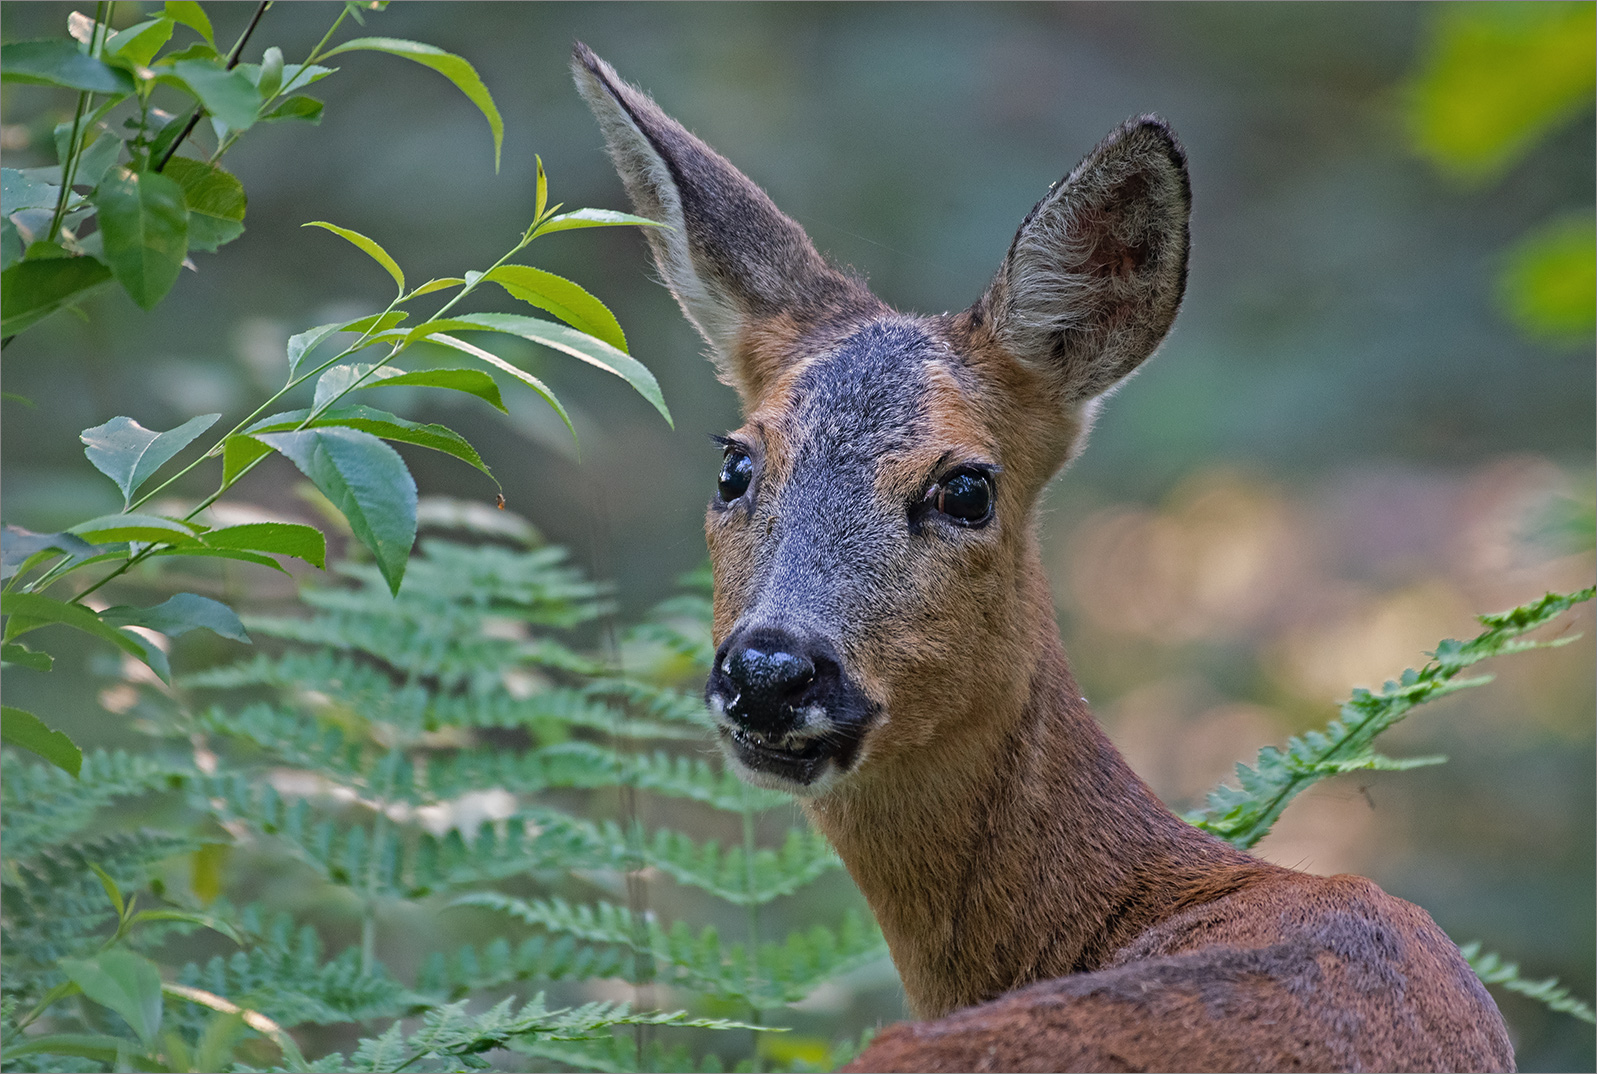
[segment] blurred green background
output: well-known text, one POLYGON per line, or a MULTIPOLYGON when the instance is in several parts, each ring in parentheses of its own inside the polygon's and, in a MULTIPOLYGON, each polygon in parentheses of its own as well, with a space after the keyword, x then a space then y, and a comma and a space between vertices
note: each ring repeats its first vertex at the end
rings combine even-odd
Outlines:
MULTIPOLYGON (((227 158, 251 198, 245 237, 197 263, 154 314, 107 290, 89 304, 87 321, 60 314, 5 347, 4 402, 2 508, 6 522, 45 532, 118 507, 113 488, 84 459, 76 432, 122 413, 160 430, 206 410, 241 416, 281 381, 286 337, 381 302, 388 281, 359 251, 299 224, 322 218, 373 236, 417 279, 488 267, 532 217, 535 152, 567 205, 628 206, 565 68, 571 40, 582 39, 761 184, 834 260, 860 270, 888 303, 925 313, 963 308, 980 293, 1026 211, 1097 139, 1130 114, 1158 111, 1179 131, 1190 157, 1195 200, 1189 294, 1161 354, 1107 406, 1088 451, 1051 492, 1041 525, 1068 648, 1081 681, 1116 741, 1173 805, 1187 806, 1260 745, 1325 721, 1351 685, 1380 685, 1444 636, 1473 635, 1471 615, 1591 582, 1594 392, 1589 255, 1594 188, 1590 5, 1465 5, 540 4, 408 3, 370 17, 366 32, 428 41, 470 59, 494 94, 508 126, 500 173, 482 117, 442 78, 382 56, 347 55, 321 125, 253 129, 227 158), (1577 32, 1543 34, 1549 12, 1577 32)), ((1331 781, 1296 804, 1262 852, 1315 872, 1358 871, 1427 908, 1456 940, 1475 939, 1592 996, 1597 845, 1592 620, 1589 605, 1563 626, 1586 636, 1565 649, 1499 661, 1498 682, 1421 711, 1386 752, 1451 755, 1444 767, 1331 781)), ((555 235, 533 249, 538 265, 580 281, 613 308, 677 417, 674 431, 620 381, 529 347, 524 364, 557 390, 581 433, 581 458, 548 408, 519 388, 507 421, 416 397, 406 414, 465 424, 517 509, 616 588, 625 611, 649 607, 704 558, 700 524, 719 458, 706 436, 738 424, 736 408, 630 232, 555 235)), ((1501 995, 1525 1069, 1592 1069, 1591 1027, 1501 995)), ((3 95, 6 166, 47 164, 51 127, 70 115, 69 95, 9 84, 3 95)), ((8 674, 7 702, 59 714, 84 744, 118 733, 95 703, 95 681, 8 674)), ((256 40, 303 55, 335 15, 333 4, 276 4, 256 40)), ((279 459, 251 475, 240 496, 284 516, 309 516, 291 467, 279 459)), ((492 502, 492 483, 447 459, 410 455, 423 491, 492 502)), ((61 35, 71 5, 5 3, 5 40, 61 35)), ((879 980, 862 981, 869 1005, 841 989, 812 1001, 817 1014, 898 1016, 879 980)), ((232 40, 254 5, 213 5, 218 39, 232 40)))

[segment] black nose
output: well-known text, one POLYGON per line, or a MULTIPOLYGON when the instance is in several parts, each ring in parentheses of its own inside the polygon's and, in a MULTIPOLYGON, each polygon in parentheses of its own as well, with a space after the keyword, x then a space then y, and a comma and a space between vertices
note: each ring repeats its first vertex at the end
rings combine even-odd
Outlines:
POLYGON ((793 729, 800 721, 798 710, 822 696, 837 677, 837 661, 824 641, 797 637, 787 631, 763 630, 735 634, 720 648, 706 693, 721 702, 727 715, 748 729, 764 734, 781 734, 793 729))

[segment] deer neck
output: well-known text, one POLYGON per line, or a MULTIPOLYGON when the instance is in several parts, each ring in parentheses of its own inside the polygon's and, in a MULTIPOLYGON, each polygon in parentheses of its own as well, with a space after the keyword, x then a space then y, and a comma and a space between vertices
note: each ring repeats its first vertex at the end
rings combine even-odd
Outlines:
POLYGON ((1010 697, 992 696, 968 713, 940 713, 939 725, 954 729, 862 786, 850 786, 807 804, 807 812, 837 850, 881 924, 915 1015, 930 1018, 998 995, 1028 982, 1099 968, 1134 937, 1195 899, 1215 873, 1247 867, 1254 860, 1175 818, 1122 759, 1092 716, 1068 668, 1039 564, 1034 575, 1030 672, 1010 697))

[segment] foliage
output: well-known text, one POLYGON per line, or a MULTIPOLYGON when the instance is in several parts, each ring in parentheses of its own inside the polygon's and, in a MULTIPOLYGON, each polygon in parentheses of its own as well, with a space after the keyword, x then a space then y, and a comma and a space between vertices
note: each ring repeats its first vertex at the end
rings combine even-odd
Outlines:
MULTIPOLYGON (((274 451, 290 460, 327 498, 374 557, 390 589, 400 587, 417 531, 417 489, 408 467, 390 443, 423 447, 456 457, 493 479, 490 468, 465 438, 442 425, 418 423, 368 405, 340 405, 352 391, 407 384, 465 393, 505 410, 493 370, 529 385, 572 427, 561 403, 537 378, 458 333, 521 337, 622 377, 671 421, 653 374, 628 353, 624 333, 604 304, 575 282, 511 261, 540 236, 571 230, 653 222, 613 211, 551 207, 540 161, 533 221, 510 251, 486 270, 407 287, 403 270, 374 239, 324 221, 312 222, 372 256, 396 283, 397 293, 380 312, 303 331, 288 342, 283 388, 153 488, 146 487, 222 417, 204 414, 166 431, 151 430, 125 415, 81 432, 87 458, 122 492, 123 510, 49 535, 4 529, 4 661, 47 671, 52 657, 18 640, 44 626, 63 625, 97 636, 170 678, 164 647, 134 627, 174 637, 201 626, 229 639, 249 640, 233 611, 209 597, 182 593, 155 607, 94 608, 85 599, 138 564, 163 556, 232 559, 283 571, 278 556, 324 565, 326 539, 312 527, 283 521, 212 527, 204 513, 274 451), (176 517, 153 513, 157 497, 209 461, 221 459, 216 489, 176 517), (485 281, 566 323, 519 315, 452 312, 485 281), (428 346, 463 353, 484 368, 402 368, 393 362, 428 346), (447 291, 455 294, 413 327, 405 324, 415 300, 447 291), (65 599, 44 594, 86 569, 99 574, 65 599), (315 385, 311 406, 279 411, 285 397, 307 382, 315 385), (353 361, 371 346, 386 348, 376 362, 353 361)), ((30 306, 35 272, 98 264, 148 309, 167 291, 195 235, 209 235, 210 249, 242 233, 243 187, 214 164, 254 121, 320 115, 297 91, 334 72, 311 61, 364 49, 402 56, 446 74, 488 117, 498 157, 503 127, 491 96, 467 61, 431 46, 390 38, 359 38, 322 51, 354 5, 347 5, 305 63, 284 67, 281 50, 268 48, 260 65, 237 64, 265 4, 224 61, 214 48, 210 22, 198 3, 168 3, 157 17, 113 33, 104 23, 75 16, 70 27, 78 45, 57 41, 6 45, 6 78, 79 89, 78 114, 61 141, 59 166, 6 174, 6 195, 56 206, 49 230, 5 269, 7 332, 15 332, 80 295, 77 291, 30 306), (193 122, 209 114, 217 144, 207 163, 174 155, 194 126, 168 116, 157 134, 153 93, 169 84, 191 95, 193 122), (235 225, 218 229, 213 186, 238 187, 235 225), (126 141, 107 130, 90 139, 122 104, 136 109, 126 141), (160 57, 179 25, 205 40, 160 57), (92 178, 100 181, 86 196, 72 191, 92 178), (178 181, 201 174, 185 195, 178 181), (90 113, 96 91, 109 97, 90 113), (124 151, 130 165, 111 170, 124 151)), ((81 753, 35 714, 9 707, 4 714, 6 740, 74 769, 81 753)), ((5 228, 15 231, 27 221, 7 203, 5 228)))
MULTIPOLYGON (((1597 75, 1597 4, 1584 0, 1532 4, 1494 3, 1436 5, 1430 34, 1420 66, 1406 88, 1408 126, 1413 146, 1437 167, 1468 186, 1497 182, 1556 129, 1590 111, 1597 75)), ((1593 241, 1594 222, 1588 205, 1540 227, 1514 244, 1498 280, 1499 300, 1510 319, 1530 336, 1556 341, 1588 340, 1597 321, 1593 290, 1597 275, 1597 248, 1593 241)))
POLYGON ((826 981, 885 955, 880 933, 858 915, 761 943, 759 909, 803 889, 839 864, 823 839, 803 828, 761 846, 755 818, 786 799, 747 787, 698 754, 707 716, 691 693, 702 673, 710 607, 701 590, 676 598, 618 640, 626 675, 571 641, 609 613, 607 595, 526 528, 522 546, 425 538, 397 596, 376 563, 336 563, 348 586, 305 589, 309 618, 246 616, 241 624, 255 639, 283 639, 278 650, 146 688, 140 723, 156 738, 148 752, 85 754, 81 777, 5 755, 5 993, 20 1016, 7 1025, 7 1066, 47 1053, 93 1063, 135 1062, 147 1069, 190 1069, 216 1019, 236 1016, 236 1061, 283 1069, 474 1069, 499 1048, 594 1070, 705 1063, 705 1056, 609 1035, 608 1026, 733 1027, 756 1024, 826 981), (640 1013, 608 1003, 552 1011, 541 997, 521 1008, 481 1001, 523 981, 568 990, 603 977, 678 989, 713 1005, 704 1018, 640 1013), (750 925, 746 939, 659 918, 636 894, 646 870, 701 902, 731 904, 750 925), (385 934, 420 914, 437 921, 415 980, 402 979, 380 959, 385 934), (300 1064, 290 1030, 346 1021, 370 1034, 354 1051, 300 1064), (296 876, 292 906, 229 902, 236 877, 259 870, 296 876), (733 846, 669 823, 645 832, 622 795, 661 802, 657 815, 744 830, 733 846), (355 906, 361 942, 336 953, 325 947, 315 907, 355 906), (485 911, 498 918, 492 943, 449 943, 449 921, 485 911), (133 804, 164 819, 158 832, 105 832, 133 804), (217 954, 180 964, 194 928, 204 926, 217 954), (195 879, 185 888, 162 880, 186 857, 195 879), (749 1023, 714 1019, 727 1009, 750 1012, 749 1023), (206 905, 204 876, 224 893, 206 905), (199 997, 208 997, 208 1019, 192 1014, 199 997), (115 969, 119 991, 99 982, 115 969), (420 1029, 394 1020, 422 1015, 420 1029), (486 819, 480 803, 501 803, 486 819))
POLYGON ((1444 640, 1421 670, 1406 669, 1397 681, 1388 681, 1380 693, 1357 688, 1323 732, 1315 731, 1290 739, 1284 751, 1272 746, 1261 750, 1254 767, 1237 764, 1239 787, 1221 786, 1209 794, 1207 808, 1188 815, 1189 822, 1246 849, 1264 837, 1290 801, 1313 783, 1333 775, 1368 769, 1398 770, 1443 762, 1446 758, 1419 758, 1396 761, 1372 752, 1373 739, 1403 719, 1416 706, 1444 695, 1491 681, 1491 675, 1460 679, 1463 670, 1491 656, 1568 644, 1579 635, 1544 641, 1527 640, 1523 637, 1579 603, 1593 599, 1595 589, 1590 588, 1571 594, 1548 594, 1537 601, 1500 613, 1477 617, 1486 630, 1467 642, 1444 640))
POLYGON ((1505 961, 1496 952, 1482 952, 1479 942, 1472 942, 1461 947, 1461 952, 1482 981, 1541 1002, 1554 1011, 1568 1014, 1590 1024, 1597 1024, 1597 1014, 1590 1005, 1573 997, 1568 988, 1563 986, 1553 977, 1538 981, 1528 981, 1520 976, 1518 963, 1505 961))

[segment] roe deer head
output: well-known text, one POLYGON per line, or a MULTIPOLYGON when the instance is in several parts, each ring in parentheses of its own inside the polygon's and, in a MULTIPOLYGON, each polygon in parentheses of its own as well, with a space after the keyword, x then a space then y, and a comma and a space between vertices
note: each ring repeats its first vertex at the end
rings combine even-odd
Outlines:
POLYGON ((738 391, 746 423, 729 435, 706 525, 715 578, 714 663, 706 694, 727 760, 747 781, 792 792, 836 848, 880 921, 915 1015, 937 1021, 888 1028, 856 1062, 855 1069, 936 1070, 1509 1069, 1513 1057, 1498 1011, 1455 947, 1424 913, 1357 877, 1319 878, 1266 864, 1174 817, 1125 764, 1094 721, 1065 663, 1037 547, 1035 501, 1045 485, 1081 448, 1101 401, 1161 343, 1185 289, 1190 195, 1184 150, 1162 120, 1139 116, 1115 130, 1029 212, 986 292, 961 314, 924 317, 896 313, 826 260, 758 187, 579 43, 572 67, 637 211, 669 226, 646 233, 662 278, 708 343, 721 378, 738 391))

